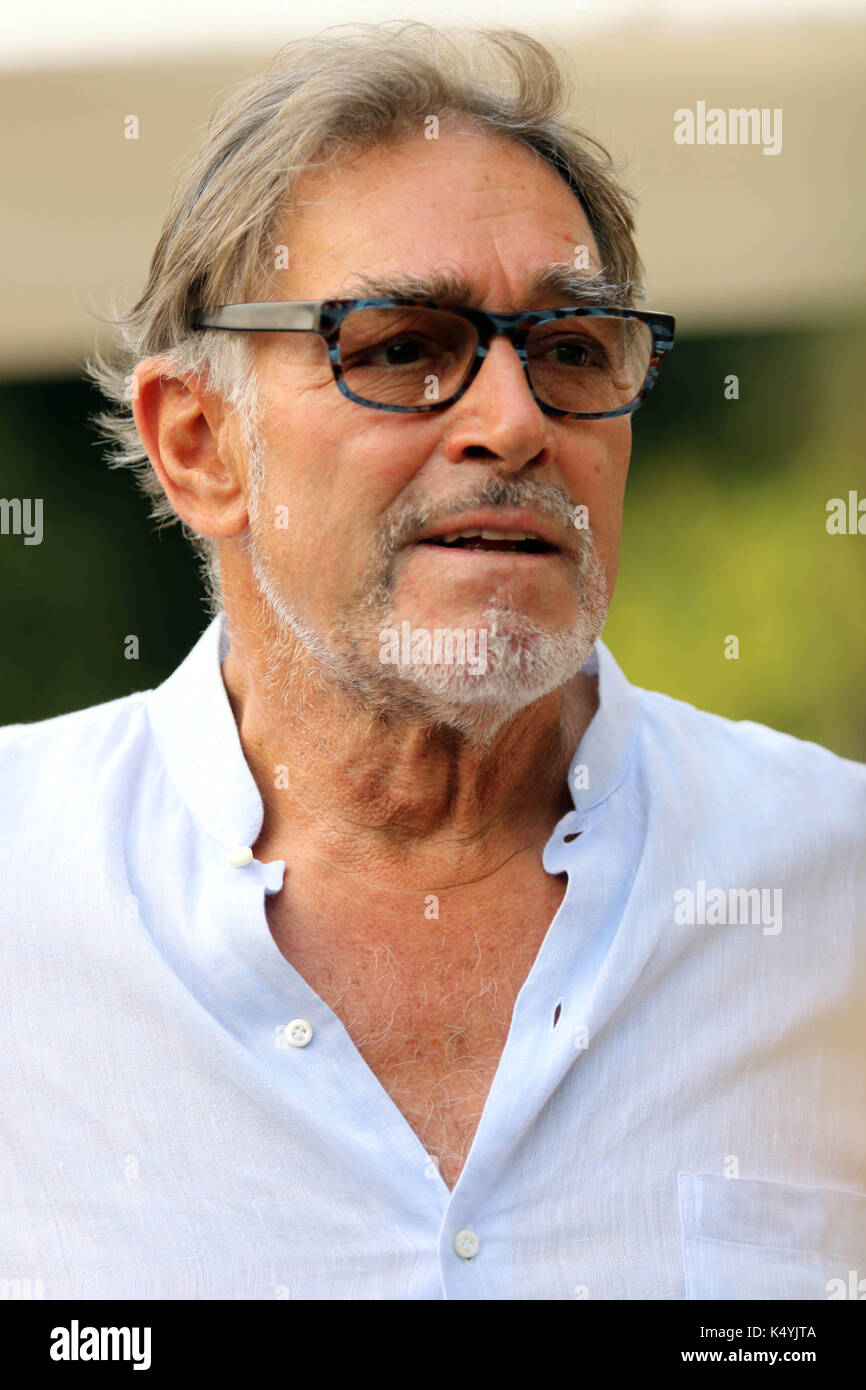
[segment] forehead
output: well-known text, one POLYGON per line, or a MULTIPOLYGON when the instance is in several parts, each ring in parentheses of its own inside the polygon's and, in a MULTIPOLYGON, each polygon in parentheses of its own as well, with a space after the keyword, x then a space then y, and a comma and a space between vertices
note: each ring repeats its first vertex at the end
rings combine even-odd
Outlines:
MULTIPOLYGON (((580 267, 584 278, 602 271, 598 249, 583 208, 562 177, 537 153, 501 137, 441 126, 439 140, 427 140, 423 133, 357 154, 339 164, 303 175, 296 190, 296 209, 286 220, 283 233, 291 254, 278 289, 281 297, 327 297, 374 292, 369 287, 386 276, 423 276, 461 287, 459 302, 519 309, 539 300, 538 276, 547 266, 580 267)), ((556 275, 547 298, 556 303, 556 275)))

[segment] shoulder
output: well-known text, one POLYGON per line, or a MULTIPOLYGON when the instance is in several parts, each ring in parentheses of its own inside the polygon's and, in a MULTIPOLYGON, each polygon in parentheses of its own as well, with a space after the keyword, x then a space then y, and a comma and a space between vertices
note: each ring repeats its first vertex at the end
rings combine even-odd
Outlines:
POLYGON ((147 732, 147 701, 150 691, 140 691, 111 701, 38 721, 0 726, 0 816, 5 828, 22 809, 39 809, 39 801, 68 804, 76 792, 116 774, 147 732))
POLYGON ((719 716, 659 692, 639 690, 642 712, 643 748, 661 776, 667 771, 676 780, 701 783, 709 790, 736 793, 751 802, 784 802, 790 809, 808 803, 817 813, 857 817, 862 830, 866 833, 866 764, 841 757, 825 747, 753 721, 737 721, 719 716))

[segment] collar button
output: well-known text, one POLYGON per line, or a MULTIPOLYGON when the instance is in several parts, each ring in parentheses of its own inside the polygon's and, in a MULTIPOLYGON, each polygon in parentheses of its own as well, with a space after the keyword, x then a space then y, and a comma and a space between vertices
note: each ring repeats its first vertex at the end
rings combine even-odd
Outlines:
POLYGON ((232 867, 243 867, 249 864, 253 859, 253 850, 248 846, 239 846, 230 850, 226 855, 226 864, 232 867))

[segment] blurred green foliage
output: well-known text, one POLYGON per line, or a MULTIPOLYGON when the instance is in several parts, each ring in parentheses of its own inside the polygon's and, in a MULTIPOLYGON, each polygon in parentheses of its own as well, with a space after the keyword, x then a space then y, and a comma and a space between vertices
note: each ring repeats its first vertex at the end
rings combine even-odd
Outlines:
POLYGON ((194 560, 176 526, 157 531, 147 515, 147 507, 126 471, 106 468, 101 445, 87 419, 101 403, 100 395, 87 382, 64 381, 0 385, 0 496, 43 498, 43 543, 27 546, 20 536, 0 535, 0 613, 5 636, 0 673, 0 723, 36 720, 90 705, 159 683, 181 659, 205 625, 206 615, 194 560), (125 637, 139 635, 140 659, 125 660, 125 637))
MULTIPOLYGON (((866 354, 866 325, 855 323, 831 330, 681 340, 667 360, 659 384, 633 420, 634 446, 626 504, 619 580, 604 636, 630 680, 733 718, 754 719, 866 761, 866 535, 829 535, 826 502, 853 489, 866 499, 860 417, 866 354), (726 400, 723 386, 730 373, 739 378, 739 400, 726 400), (739 639, 739 660, 725 659, 725 639, 739 639)), ((0 724, 40 719, 157 684, 180 662, 207 622, 194 560, 176 528, 155 529, 127 473, 106 468, 100 443, 87 420, 101 402, 84 381, 0 384, 0 496, 44 498, 43 544, 25 547, 22 536, 0 536, 0 609, 5 637, 0 674, 0 724), (125 638, 139 636, 140 659, 125 660, 125 638)))
POLYGON ((824 745, 846 757, 866 761, 866 535, 830 535, 826 529, 828 500, 855 491, 866 501, 861 419, 866 348, 866 325, 852 323, 834 331, 683 341, 676 346, 652 395, 635 416, 632 461, 626 500, 620 573, 604 637, 631 681, 734 719, 750 719, 824 745), (739 400, 725 400, 724 381, 730 373, 739 377, 739 400), (739 660, 725 659, 725 638, 739 638, 739 660))

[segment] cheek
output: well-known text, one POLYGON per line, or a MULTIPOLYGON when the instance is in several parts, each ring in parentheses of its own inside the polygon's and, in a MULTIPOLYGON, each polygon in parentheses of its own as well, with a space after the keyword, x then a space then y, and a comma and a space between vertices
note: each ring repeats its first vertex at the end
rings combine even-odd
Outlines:
POLYGON ((373 539, 384 517, 405 492, 418 469, 411 462, 424 454, 422 444, 390 419, 338 398, 337 402, 311 409, 312 397, 290 417, 284 410, 273 422, 267 434, 268 455, 259 526, 263 547, 300 608, 308 613, 329 611, 339 606, 369 578, 373 539))
POLYGON ((587 422, 587 432, 581 443, 578 462, 574 471, 574 494, 589 508, 589 521, 600 552, 618 546, 625 486, 629 462, 631 443, 630 417, 622 417, 611 421, 587 422))

